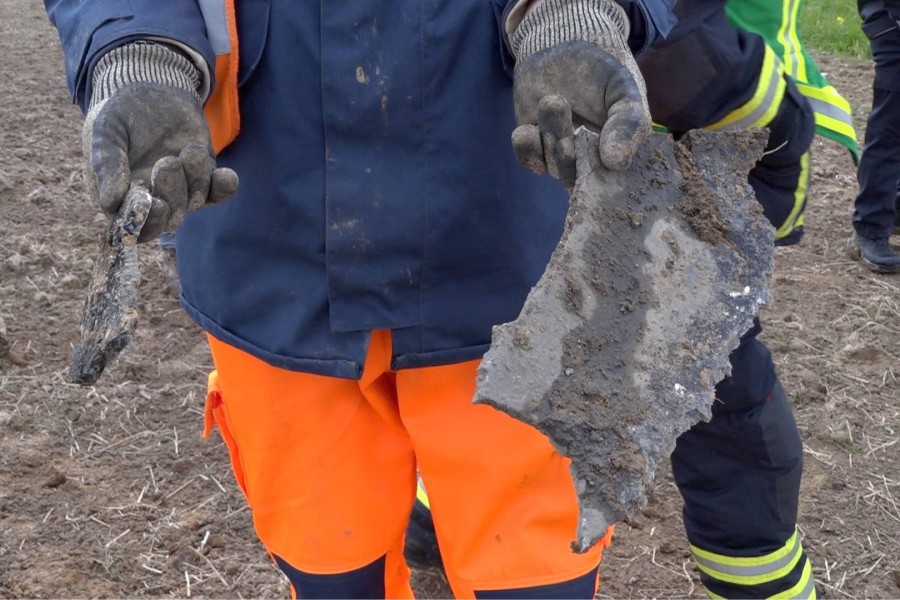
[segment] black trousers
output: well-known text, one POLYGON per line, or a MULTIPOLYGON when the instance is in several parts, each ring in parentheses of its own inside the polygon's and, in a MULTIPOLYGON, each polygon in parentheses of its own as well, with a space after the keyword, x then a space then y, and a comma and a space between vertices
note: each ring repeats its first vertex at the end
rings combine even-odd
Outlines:
MULTIPOLYGON (((802 466, 802 445, 789 403, 777 377, 769 351, 757 338, 761 328, 758 323, 743 337, 740 347, 731 354, 732 374, 717 386, 712 420, 700 423, 680 436, 671 458, 674 477, 684 500, 683 519, 688 539, 694 547, 729 558, 766 556, 778 552, 795 533, 802 466)), ((701 571, 701 577, 707 589, 723 597, 764 598, 791 589, 803 579, 808 560, 801 548, 794 568, 769 581, 751 585, 736 584, 701 571)))
MULTIPOLYGON (((675 134, 712 125, 750 101, 760 86, 760 76, 766 49, 765 41, 757 34, 731 27, 726 17, 724 0, 679 0, 674 9, 679 21, 666 39, 658 41, 637 60, 647 85, 650 110, 655 122, 666 127, 675 134)), ((785 79, 786 88, 774 118, 766 125, 770 131, 766 153, 750 173, 749 180, 772 225, 779 229, 791 219, 800 222, 781 233, 776 243, 783 245, 798 243, 803 234, 802 215, 805 209, 808 174, 808 152, 815 130, 813 110, 789 77, 785 79)))
POLYGON ((898 182, 900 178, 900 85, 900 28, 895 20, 884 10, 867 11, 865 6, 861 6, 861 13, 866 14, 862 27, 869 39, 875 63, 875 74, 872 109, 867 122, 864 148, 858 168, 859 193, 856 198, 853 219, 854 227, 860 236, 871 239, 889 237, 898 217, 898 182))

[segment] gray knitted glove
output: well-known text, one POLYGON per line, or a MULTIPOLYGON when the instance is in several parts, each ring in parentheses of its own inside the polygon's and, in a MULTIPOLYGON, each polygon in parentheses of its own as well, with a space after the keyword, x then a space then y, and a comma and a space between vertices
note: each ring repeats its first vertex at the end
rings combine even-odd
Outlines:
POLYGON ((569 187, 575 184, 574 128, 583 125, 600 133, 599 145, 600 157, 606 167, 616 170, 627 168, 634 154, 651 131, 651 121, 643 79, 627 44, 629 25, 624 9, 612 0, 543 0, 528 12, 511 37, 511 45, 517 60, 515 72, 515 111, 518 125, 512 136, 514 150, 520 162, 536 173, 548 172, 569 187))
POLYGON ((92 196, 106 214, 111 216, 117 213, 132 181, 142 181, 149 186, 153 199, 151 211, 138 239, 142 242, 153 239, 164 231, 174 230, 182 221, 186 212, 230 197, 237 189, 237 175, 230 169, 216 168, 209 132, 197 91, 200 75, 191 62, 179 53, 155 43, 134 43, 114 49, 101 58, 94 70, 92 96, 82 135, 87 168, 87 179, 92 196))

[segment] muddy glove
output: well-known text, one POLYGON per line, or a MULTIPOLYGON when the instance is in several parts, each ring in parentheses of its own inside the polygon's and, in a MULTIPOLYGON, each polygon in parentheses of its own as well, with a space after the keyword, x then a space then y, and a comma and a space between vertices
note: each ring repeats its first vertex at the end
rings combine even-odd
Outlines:
POLYGON ((149 215, 139 237, 140 242, 152 240, 164 231, 174 230, 182 221, 186 212, 230 197, 237 189, 237 175, 230 169, 216 168, 209 132, 197 91, 200 75, 189 59, 162 45, 151 43, 134 43, 114 49, 103 57, 94 69, 92 97, 83 130, 83 142, 90 193, 109 217, 117 213, 132 181, 142 181, 149 187, 153 200, 149 215))
POLYGON ((634 154, 651 131, 651 121, 643 78, 628 47, 629 24, 625 11, 614 0, 542 0, 527 13, 511 37, 511 46, 517 60, 514 85, 517 126, 512 137, 514 150, 519 162, 538 174, 548 172, 571 189, 575 180, 574 128, 583 125, 600 133, 599 144, 600 158, 606 167, 616 170, 627 168, 634 154))

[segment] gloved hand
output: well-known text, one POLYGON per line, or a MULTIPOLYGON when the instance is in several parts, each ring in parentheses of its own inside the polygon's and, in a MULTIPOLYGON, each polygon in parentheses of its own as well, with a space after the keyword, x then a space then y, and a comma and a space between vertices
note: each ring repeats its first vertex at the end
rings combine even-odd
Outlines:
POLYGON ((174 230, 182 221, 187 211, 195 210, 208 203, 217 203, 231 196, 237 190, 238 180, 236 173, 230 169, 216 167, 208 128, 196 89, 201 75, 188 59, 167 47, 151 43, 134 43, 114 49, 102 58, 94 69, 92 98, 82 133, 89 188, 92 196, 107 215, 112 216, 119 210, 132 180, 145 182, 153 198, 149 215, 139 237, 139 242, 151 241, 164 231, 174 230))
POLYGON ((515 109, 518 126, 511 137, 518 161, 538 174, 548 172, 571 189, 575 180, 574 128, 583 125, 600 133, 599 150, 601 160, 606 167, 615 170, 627 169, 633 156, 652 130, 644 80, 626 43, 630 28, 624 9, 613 0, 542 0, 525 15, 513 34, 510 42, 517 61, 514 81, 515 109))

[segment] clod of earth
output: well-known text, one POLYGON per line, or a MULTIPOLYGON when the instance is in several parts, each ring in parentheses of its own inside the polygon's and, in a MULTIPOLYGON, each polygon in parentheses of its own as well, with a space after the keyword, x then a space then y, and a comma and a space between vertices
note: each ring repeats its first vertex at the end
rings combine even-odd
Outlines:
POLYGON ((2 317, 0 317, 0 359, 4 359, 7 360, 16 366, 24 366, 28 363, 21 354, 13 349, 12 345, 7 336, 6 324, 2 317))
POLYGON ((70 366, 69 377, 70 382, 86 385, 94 384, 107 366, 131 341, 137 321, 138 287, 141 279, 136 245, 139 234, 148 216, 151 204, 151 197, 148 190, 140 184, 134 183, 131 187, 117 216, 112 220, 101 242, 101 247, 95 262, 91 280, 83 308, 80 337, 76 345, 70 366))
POLYGON ((583 129, 576 134, 578 174, 563 235, 542 278, 529 295, 517 320, 494 328, 492 346, 480 365, 475 402, 493 406, 545 433, 561 453, 569 457, 581 512, 572 550, 583 553, 601 537, 609 524, 630 516, 645 503, 656 466, 672 452, 678 436, 698 422, 710 418, 716 383, 730 373, 729 353, 738 346, 740 336, 751 327, 760 305, 770 301, 774 230, 762 214, 746 178, 765 146, 765 132, 710 133, 693 131, 676 144, 670 136, 654 135, 642 148, 629 171, 611 172, 600 166, 596 135, 583 129))

